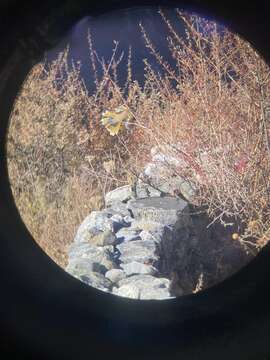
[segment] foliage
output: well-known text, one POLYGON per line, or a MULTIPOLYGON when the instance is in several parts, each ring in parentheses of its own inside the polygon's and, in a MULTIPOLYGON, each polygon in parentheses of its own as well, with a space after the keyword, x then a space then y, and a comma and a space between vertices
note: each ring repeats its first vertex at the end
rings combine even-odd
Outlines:
POLYGON ((227 227, 230 222, 239 225, 238 234, 233 237, 245 245, 261 247, 267 243, 270 230, 269 195, 270 168, 269 125, 269 69, 257 52, 244 40, 213 22, 177 11, 179 19, 186 26, 186 37, 179 37, 163 10, 159 11, 169 30, 168 47, 176 65, 173 69, 153 45, 142 25, 140 27, 146 46, 164 71, 164 76, 157 73, 145 58, 145 83, 142 88, 133 78, 131 47, 128 56, 126 85, 122 88, 117 83, 117 69, 122 57, 117 58, 118 41, 112 50, 112 56, 108 64, 95 53, 90 31, 88 35, 91 69, 95 77, 95 92, 89 95, 80 76, 80 64, 67 65, 68 48, 51 64, 40 63, 35 66, 25 82, 12 114, 8 139, 9 174, 16 203, 26 224, 38 242, 58 264, 64 266, 66 259, 66 247, 73 240, 76 228, 89 212, 102 206, 104 195, 108 190, 134 180, 149 159, 150 150, 154 146, 168 145, 172 155, 178 157, 184 165, 170 168, 172 174, 178 174, 195 183, 199 191, 194 204, 206 207, 214 222, 221 221, 227 227), (129 126, 120 126, 114 131, 107 131, 109 115, 116 114, 119 108, 128 110, 129 126), (98 67, 102 69, 102 78, 98 77, 98 67))

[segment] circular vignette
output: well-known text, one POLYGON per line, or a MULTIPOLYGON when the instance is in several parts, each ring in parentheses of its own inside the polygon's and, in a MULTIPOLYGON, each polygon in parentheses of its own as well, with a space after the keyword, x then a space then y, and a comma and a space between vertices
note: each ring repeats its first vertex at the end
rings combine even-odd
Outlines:
MULTIPOLYGON (((198 294, 165 301, 139 301, 117 297, 91 288, 70 276, 50 259, 33 240, 22 221, 13 200, 8 181, 8 174, 5 158, 1 156, 1 174, 0 231, 2 248, 0 262, 2 291, 0 317, 2 334, 7 343, 3 348, 9 355, 11 344, 20 357, 29 355, 49 359, 72 359, 87 356, 109 358, 115 352, 119 358, 134 358, 143 357, 161 359, 182 356, 186 359, 203 358, 256 358, 260 358, 270 354, 266 336, 269 331, 269 266, 269 245, 245 268, 222 283, 198 294)), ((1 154, 5 154, 5 136, 13 103, 28 72, 44 51, 53 46, 74 23, 86 13, 91 15, 134 5, 147 5, 151 2, 116 2, 108 1, 90 6, 87 1, 61 1, 56 5, 51 0, 45 4, 26 3, 22 13, 14 2, 3 8, 1 30, 8 26, 9 32, 5 34, 0 65, 0 74, 1 112, 0 137, 1 154)), ((154 1, 150 5, 182 6, 209 15, 214 14, 216 18, 248 40, 269 63, 270 53, 266 40, 269 32, 266 16, 267 12, 263 5, 248 5, 237 12, 234 1, 227 2, 224 8, 213 1, 201 1, 199 9, 196 1, 174 2, 154 1)))

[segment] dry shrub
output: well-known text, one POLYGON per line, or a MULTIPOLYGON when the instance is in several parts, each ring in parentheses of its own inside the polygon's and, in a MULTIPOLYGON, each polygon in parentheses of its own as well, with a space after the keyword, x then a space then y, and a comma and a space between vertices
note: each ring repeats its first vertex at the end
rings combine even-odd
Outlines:
POLYGON ((142 32, 147 46, 165 72, 164 78, 159 78, 152 69, 150 65, 146 64, 148 72, 146 85, 151 86, 150 97, 156 105, 154 113, 145 119, 152 135, 149 144, 168 144, 174 156, 178 153, 178 158, 184 162, 185 166, 171 170, 185 177, 197 185, 199 192, 195 204, 205 205, 214 222, 218 220, 229 226, 228 219, 239 226, 239 239, 244 244, 251 244, 259 247, 268 241, 270 228, 269 197, 270 150, 269 145, 269 101, 270 75, 268 66, 254 49, 245 41, 223 27, 194 15, 188 15, 177 10, 179 20, 186 25, 186 38, 179 37, 161 9, 160 14, 169 28, 168 46, 177 66, 173 70, 155 48, 141 25, 142 32))
POLYGON ((177 11, 180 20, 186 27, 186 37, 179 37, 161 9, 160 14, 169 28, 168 47, 176 65, 173 69, 153 45, 141 24, 141 30, 147 47, 164 70, 164 74, 157 73, 145 58, 145 84, 142 88, 133 77, 131 47, 128 56, 126 85, 122 88, 118 85, 117 68, 124 54, 118 55, 118 42, 115 43, 109 63, 105 63, 95 51, 90 31, 88 37, 91 65, 95 80, 96 90, 89 95, 80 76, 80 63, 70 67, 67 62, 68 50, 64 51, 52 65, 38 64, 29 75, 16 102, 12 116, 8 140, 8 156, 11 184, 16 203, 28 228, 45 251, 60 265, 64 266, 66 262, 66 248, 73 240, 76 228, 89 212, 102 206, 105 193, 115 187, 134 180, 150 158, 150 151, 153 146, 169 145, 172 155, 182 160, 182 166, 171 168, 172 173, 178 174, 195 183, 199 191, 193 203, 205 206, 213 221, 239 223, 239 233, 237 237, 244 244, 254 244, 260 247, 268 241, 270 228, 269 203, 269 132, 268 117, 269 69, 261 58, 248 43, 217 24, 177 11), (133 116, 131 130, 125 129, 113 136, 100 124, 101 115, 104 110, 112 110, 121 105, 126 105, 133 116), (98 76, 98 68, 102 68, 102 76, 98 76))
POLYGON ((92 183, 84 184, 78 176, 72 176, 69 180, 64 189, 62 189, 63 197, 62 206, 58 207, 54 204, 48 207, 46 213, 46 217, 42 226, 41 231, 38 237, 39 244, 45 252, 61 266, 64 267, 67 265, 67 255, 68 247, 73 240, 79 225, 84 219, 88 215, 94 210, 101 210, 104 205, 103 197, 99 188, 93 188, 92 183))
POLYGON ((101 66, 103 70, 103 77, 95 81, 97 87, 94 95, 89 95, 80 76, 80 64, 68 65, 68 47, 52 64, 39 63, 32 70, 25 81, 15 104, 11 117, 7 143, 8 167, 12 190, 16 204, 27 227, 43 249, 61 266, 65 265, 67 245, 72 242, 76 229, 87 214, 94 208, 100 208, 106 192, 117 186, 128 182, 128 172, 126 166, 133 146, 137 151, 139 139, 136 128, 132 133, 125 131, 113 138, 100 123, 101 115, 105 109, 112 109, 124 103, 136 110, 136 103, 142 92, 137 82, 131 80, 130 50, 128 65, 128 74, 125 92, 117 86, 116 72, 117 64, 115 59, 117 46, 113 50, 111 62, 107 65, 103 63, 95 65, 94 55, 89 44, 93 66, 101 66))

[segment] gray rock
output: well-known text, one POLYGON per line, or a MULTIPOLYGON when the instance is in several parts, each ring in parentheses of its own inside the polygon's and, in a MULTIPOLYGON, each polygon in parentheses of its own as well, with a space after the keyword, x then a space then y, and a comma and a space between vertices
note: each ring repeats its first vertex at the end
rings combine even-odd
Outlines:
POLYGON ((119 230, 116 234, 116 236, 118 240, 118 242, 121 242, 126 241, 124 242, 139 240, 141 239, 139 235, 141 231, 137 229, 133 229, 129 227, 127 227, 119 230))
POLYGON ((126 186, 119 187, 109 192, 105 195, 105 204, 107 207, 111 205, 116 202, 123 202, 127 201, 132 198, 132 190, 130 185, 124 185, 126 186))
POLYGON ((127 208, 127 204, 119 201, 117 201, 112 204, 106 210, 106 212, 112 215, 116 214, 120 214, 122 216, 130 216, 130 213, 127 208))
POLYGON ((65 270, 69 273, 74 276, 86 275, 89 273, 93 272, 97 272, 103 274, 107 271, 106 267, 98 262, 94 262, 88 259, 80 258, 75 258, 70 261, 69 262, 65 270))
POLYGON ((177 173, 176 168, 186 168, 187 164, 184 160, 180 158, 177 149, 180 145, 166 145, 158 147, 151 148, 152 160, 145 168, 140 177, 144 179, 144 185, 138 181, 136 188, 139 198, 150 196, 160 196, 158 192, 170 194, 174 194, 175 191, 179 191, 188 201, 192 202, 197 192, 195 184, 183 178, 177 173), (150 185, 152 185, 152 191, 152 195, 150 185))
POLYGON ((142 233, 143 231, 160 232, 164 227, 164 225, 159 223, 160 222, 150 221, 138 220, 134 220, 131 224, 131 225, 130 229, 135 230, 140 230, 142 233))
POLYGON ((151 288, 145 287, 145 288, 140 290, 140 299, 143 300, 164 300, 172 297, 169 289, 165 288, 151 288))
POLYGON ((112 286, 112 284, 109 280, 105 278, 105 276, 99 273, 95 272, 91 272, 91 273, 84 274, 79 276, 78 279, 91 286, 100 290, 106 291, 111 290, 112 286))
POLYGON ((156 197, 161 196, 161 192, 160 190, 155 188, 149 184, 146 183, 141 181, 138 181, 135 186, 135 191, 137 200, 138 199, 148 197, 156 197))
POLYGON ((116 265, 113 260, 113 254, 114 250, 112 246, 108 246, 100 247, 92 246, 89 244, 81 243, 77 244, 73 243, 70 247, 69 254, 69 260, 71 261, 74 259, 87 259, 94 263, 98 262, 106 268, 106 270, 109 270, 116 267, 116 265))
POLYGON ((121 229, 123 227, 129 226, 128 225, 124 219, 124 216, 118 213, 119 214, 114 214, 110 219, 112 222, 113 230, 115 233, 121 229))
POLYGON ((128 215, 124 217, 124 220, 126 224, 131 224, 134 220, 134 218, 133 218, 129 215, 128 215))
POLYGON ((141 239, 144 240, 153 240, 158 243, 160 243, 162 241, 162 237, 164 234, 164 230, 163 228, 159 228, 157 229, 143 230, 140 234, 141 239))
POLYGON ((156 268, 150 265, 147 265, 134 261, 133 262, 125 264, 121 264, 120 266, 122 267, 124 271, 128 276, 136 274, 145 274, 154 275, 158 272, 156 268))
POLYGON ((145 167, 145 168, 142 174, 141 173, 139 177, 142 179, 145 179, 145 176, 148 181, 154 179, 166 178, 165 177, 167 174, 168 176, 168 170, 164 165, 152 162, 145 167))
POLYGON ((133 200, 129 201, 128 206, 134 215, 135 218, 140 221, 151 221, 160 223, 166 225, 174 224, 180 221, 183 226, 189 224, 190 220, 188 204, 184 200, 171 197, 151 197, 153 198, 148 198, 133 200))
POLYGON ((138 289, 140 294, 140 299, 159 299, 157 300, 165 299, 171 296, 170 291, 170 287, 171 281, 165 278, 157 278, 153 276, 149 275, 134 275, 125 279, 124 279, 119 282, 119 288, 127 285, 131 286, 132 285, 138 289))
POLYGON ((140 297, 140 291, 135 285, 131 284, 128 284, 124 285, 119 288, 113 288, 113 294, 124 297, 134 299, 139 299, 140 297))
POLYGON ((104 230, 106 231, 101 231, 94 235, 89 239, 89 243, 92 245, 99 246, 116 245, 117 243, 117 239, 114 233, 110 230, 104 230))
POLYGON ((89 241, 93 235, 100 231, 110 230, 113 231, 112 221, 110 219, 111 215, 107 213, 104 211, 92 211, 84 220, 79 227, 75 236, 74 242, 89 242, 89 241))
POLYGON ((112 269, 108 271, 107 271, 105 275, 105 277, 109 279, 113 284, 118 283, 118 282, 126 277, 126 275, 124 271, 120 269, 112 269))
POLYGON ((120 260, 124 263, 129 263, 133 261, 142 262, 140 263, 151 262, 149 261, 154 262, 158 260, 159 259, 158 254, 157 255, 158 250, 154 241, 146 240, 147 241, 139 240, 135 240, 137 241, 124 242, 116 246, 120 253, 120 260))
POLYGON ((116 222, 122 224, 124 223, 124 217, 120 214, 114 214, 110 219, 112 220, 110 221, 116 222))

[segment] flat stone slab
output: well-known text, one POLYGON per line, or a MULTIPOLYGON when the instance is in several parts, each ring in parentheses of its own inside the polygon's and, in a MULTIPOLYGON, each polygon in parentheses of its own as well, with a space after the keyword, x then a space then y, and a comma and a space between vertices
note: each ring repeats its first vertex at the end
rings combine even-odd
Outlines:
POLYGON ((97 272, 103 274, 105 274, 107 270, 105 266, 100 264, 99 262, 94 262, 88 259, 82 258, 77 258, 70 260, 65 270, 70 274, 76 277, 83 275, 86 275, 92 272, 97 272))
POLYGON ((89 244, 81 243, 77 244, 73 243, 70 247, 69 254, 69 261, 71 261, 77 258, 84 259, 89 259, 87 260, 94 262, 92 263, 97 263, 97 262, 104 266, 107 270, 109 270, 115 267, 117 267, 116 266, 113 260, 113 250, 114 252, 113 246, 106 246, 102 247, 92 246, 89 244))
POLYGON ((106 212, 112 214, 120 214, 125 217, 126 216, 130 216, 130 214, 127 208, 127 204, 120 201, 115 201, 115 202, 110 205, 110 206, 106 208, 106 212))
POLYGON ((120 260, 124 263, 129 263, 133 261, 136 261, 141 263, 148 262, 152 260, 153 262, 158 260, 160 258, 159 257, 157 253, 157 247, 155 242, 150 240, 134 240, 136 241, 124 242, 116 246, 120 253, 120 260))
POLYGON ((125 202, 132 198, 133 193, 130 185, 126 185, 117 188, 109 192, 105 195, 105 205, 108 206, 109 206, 116 202, 125 202))
POLYGON ((119 288, 114 287, 113 290, 113 294, 115 295, 124 297, 134 299, 139 299, 140 295, 140 291, 135 285, 131 284, 128 284, 124 285, 119 288))
POLYGON ((188 222, 189 218, 188 209, 188 203, 182 199, 171 197, 151 197, 147 198, 133 200, 129 200, 128 207, 132 212, 137 221, 146 221, 157 222, 163 224, 174 224, 182 218, 184 222, 188 222))
POLYGON ((138 220, 134 220, 131 224, 130 230, 131 229, 143 231, 160 232, 161 232, 164 227, 164 225, 157 222, 151 221, 138 220))
POLYGON ((78 276, 78 279, 91 286, 100 290, 106 291, 107 292, 111 290, 112 286, 112 285, 111 281, 106 278, 105 277, 105 276, 99 273, 95 272, 92 272, 87 274, 78 276))
MULTIPOLYGON (((124 279, 119 282, 119 287, 118 292, 121 292, 122 296, 128 296, 127 292, 125 293, 122 288, 129 286, 133 289, 137 288, 139 291, 139 299, 147 299, 149 300, 154 299, 159 300, 166 299, 171 297, 170 291, 171 281, 165 278, 157 278, 151 275, 134 275, 125 279, 124 279)), ((135 291, 132 292, 135 293, 135 291)))
POLYGON ((122 264, 120 265, 124 271, 128 276, 138 274, 145 274, 154 275, 158 272, 156 268, 150 265, 143 264, 135 261, 133 261, 133 262, 125 264, 122 264))
POLYGON ((113 231, 113 225, 111 220, 110 219, 111 215, 103 211, 92 211, 84 220, 79 227, 75 236, 74 242, 76 243, 83 242, 89 242, 92 236, 96 234, 100 231, 110 230, 113 231))
POLYGON ((125 272, 121 269, 112 269, 108 271, 107 271, 105 275, 106 279, 107 278, 114 284, 125 278, 126 276, 125 272))
POLYGON ((117 239, 114 233, 110 230, 104 230, 106 231, 101 231, 89 238, 89 243, 92 245, 99 246, 103 246, 116 245, 117 243, 117 239))

